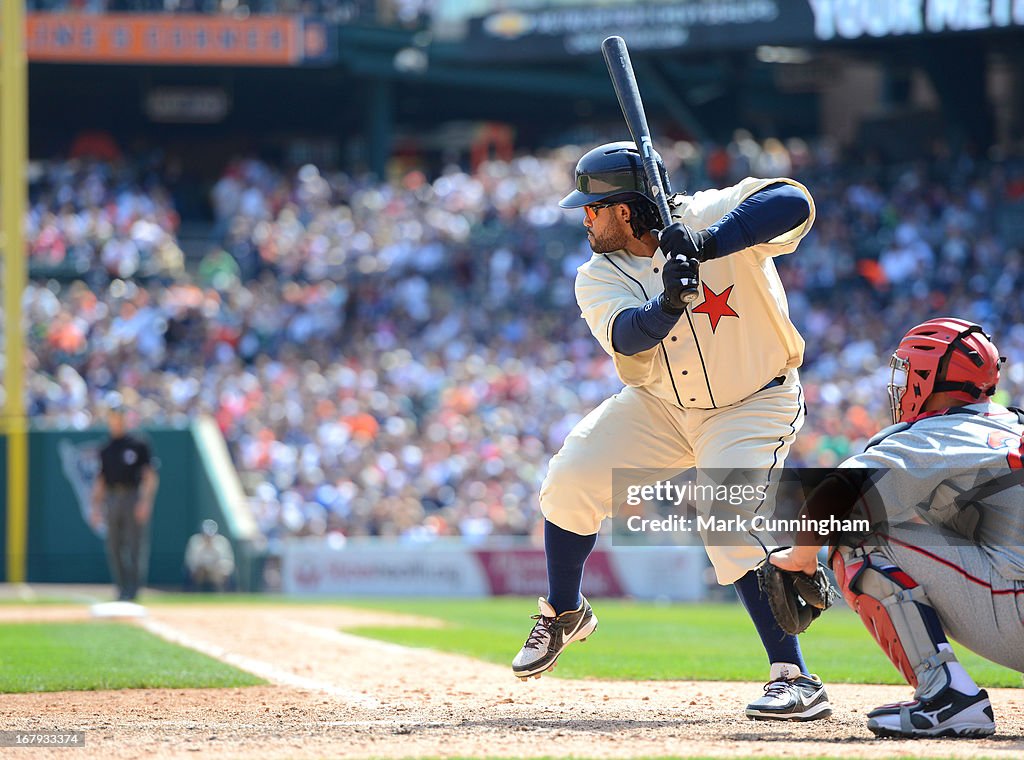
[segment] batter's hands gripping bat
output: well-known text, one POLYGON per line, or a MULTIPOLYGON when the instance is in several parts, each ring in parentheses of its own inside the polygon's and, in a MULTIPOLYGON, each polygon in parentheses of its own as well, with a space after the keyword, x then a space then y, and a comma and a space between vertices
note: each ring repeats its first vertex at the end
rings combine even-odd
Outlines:
MULTIPOLYGON (((665 228, 672 224, 671 212, 657 164, 650 131, 628 51, 624 39, 618 36, 610 36, 603 41, 602 50, 608 71, 629 131, 640 153, 645 173, 665 228)), ((695 288, 683 295, 683 300, 688 303, 694 301, 698 294, 695 288)), ((698 242, 693 239, 692 231, 688 230, 695 248, 698 242)))

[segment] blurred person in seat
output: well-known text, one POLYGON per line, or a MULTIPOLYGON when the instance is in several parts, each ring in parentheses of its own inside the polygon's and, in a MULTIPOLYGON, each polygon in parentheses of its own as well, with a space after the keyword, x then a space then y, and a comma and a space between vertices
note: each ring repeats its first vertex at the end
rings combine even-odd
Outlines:
POLYGON ((185 591, 225 591, 230 587, 235 567, 234 553, 228 538, 220 533, 217 522, 211 519, 206 519, 202 523, 200 532, 190 537, 185 550, 185 591))

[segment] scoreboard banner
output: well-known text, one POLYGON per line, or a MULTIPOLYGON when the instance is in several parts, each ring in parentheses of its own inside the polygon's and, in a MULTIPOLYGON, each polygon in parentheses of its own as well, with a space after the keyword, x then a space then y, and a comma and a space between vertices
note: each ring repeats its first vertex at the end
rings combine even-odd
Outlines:
POLYGON ((234 19, 204 15, 136 14, 85 15, 30 12, 27 16, 27 52, 30 61, 96 64, 152 64, 175 65, 267 66, 285 67, 333 63, 336 57, 333 30, 323 22, 295 16, 234 19))
POLYGON ((794 45, 1007 29, 1024 29, 1024 0, 714 0, 634 1, 602 6, 571 0, 554 0, 542 6, 517 9, 515 1, 500 11, 468 19, 465 48, 468 57, 478 60, 537 60, 599 53, 602 40, 612 33, 624 37, 631 50, 726 50, 768 45, 794 45))

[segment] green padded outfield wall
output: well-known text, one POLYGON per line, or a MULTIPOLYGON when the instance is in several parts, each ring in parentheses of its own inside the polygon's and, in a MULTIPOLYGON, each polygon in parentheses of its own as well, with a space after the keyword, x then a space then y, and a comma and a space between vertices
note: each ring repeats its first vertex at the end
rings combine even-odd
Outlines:
MULTIPOLYGON (((110 581, 103 540, 87 522, 92 485, 97 467, 98 450, 106 440, 105 430, 91 431, 34 431, 30 433, 29 522, 27 577, 29 582, 54 583, 106 583, 110 581)), ((207 476, 191 429, 148 429, 140 433, 149 441, 159 469, 160 481, 150 525, 150 554, 148 584, 155 586, 181 586, 184 551, 188 538, 198 530, 202 520, 209 517, 217 520, 223 532, 231 538, 214 489, 207 476)), ((6 459, 0 459, 0 483, 4 507, 0 535, 6 532, 6 459)), ((0 437, 0 453, 6 449, 0 437)))

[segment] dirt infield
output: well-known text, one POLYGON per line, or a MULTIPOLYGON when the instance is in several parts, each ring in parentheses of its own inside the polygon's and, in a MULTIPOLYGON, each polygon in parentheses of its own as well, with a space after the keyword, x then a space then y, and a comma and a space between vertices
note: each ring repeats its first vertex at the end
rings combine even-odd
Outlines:
MULTIPOLYGON (((874 705, 907 697, 907 689, 895 687, 833 685, 828 688, 836 712, 831 720, 795 725, 755 723, 743 719, 741 706, 761 690, 757 683, 566 681, 547 677, 520 684, 507 669, 458 656, 376 642, 338 631, 338 627, 395 621, 397 616, 340 608, 220 606, 153 607, 141 626, 256 672, 274 684, 266 687, 217 690, 151 690, 10 695, 2 697, 5 730, 86 730, 86 747, 73 752, 74 758, 199 757, 288 758, 337 757, 565 756, 624 757, 683 755, 724 757, 775 756, 1017 758, 1024 756, 1024 690, 992 690, 999 732, 993 739, 971 742, 874 740, 864 727, 864 713, 874 705)), ((76 619, 82 608, 34 608, 42 619, 76 619)), ((4 756, 68 758, 67 750, 5 750, 4 756)), ((31 618, 25 608, 0 611, 0 620, 31 618)), ((406 622, 436 624, 430 620, 414 619, 406 622)))

